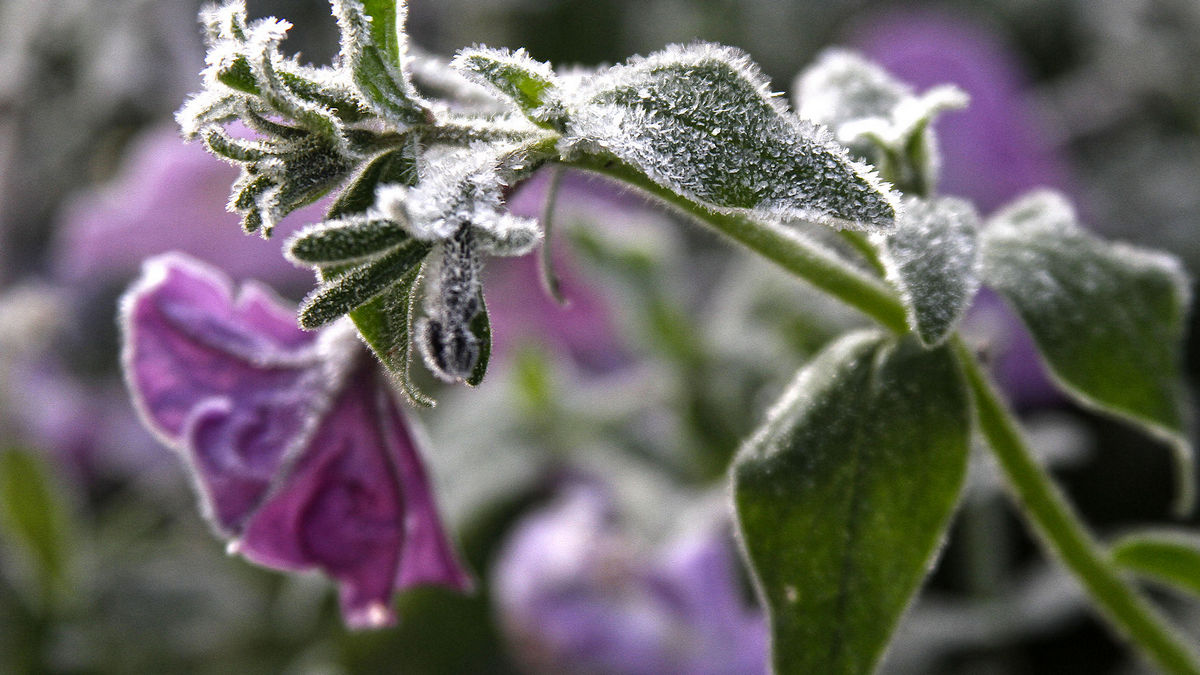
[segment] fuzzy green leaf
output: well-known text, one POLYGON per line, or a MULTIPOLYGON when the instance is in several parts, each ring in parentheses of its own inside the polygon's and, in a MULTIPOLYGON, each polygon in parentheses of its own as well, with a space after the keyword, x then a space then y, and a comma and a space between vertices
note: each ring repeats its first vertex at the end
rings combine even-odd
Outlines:
POLYGON ((306 329, 314 329, 331 322, 361 306, 382 293, 391 285, 400 281, 422 262, 431 249, 431 245, 415 240, 409 240, 384 256, 329 277, 305 299, 301 306, 299 315, 300 325, 306 329))
POLYGON ((338 22, 341 38, 340 60, 342 67, 348 69, 352 80, 359 94, 375 112, 397 128, 427 121, 425 109, 404 71, 403 62, 406 46, 404 28, 406 5, 395 0, 333 0, 333 10, 338 22))
POLYGON ((434 404, 434 400, 421 391, 412 381, 410 371, 413 351, 412 340, 413 317, 415 313, 417 291, 421 282, 421 265, 413 268, 379 295, 348 314, 364 340, 394 377, 401 390, 414 405, 428 407, 434 404))
POLYGON ((297 263, 311 265, 329 265, 350 263, 379 255, 409 239, 409 235, 402 225, 393 221, 376 218, 362 217, 342 220, 331 220, 299 230, 289 241, 285 255, 297 263))
POLYGON ((1112 546, 1112 559, 1116 565, 1140 575, 1175 587, 1200 597, 1200 532, 1164 531, 1141 532, 1123 537, 1112 546))
POLYGON ((980 258, 978 241, 979 219, 973 207, 964 201, 950 197, 935 200, 907 199, 895 232, 886 238, 881 255, 889 279, 899 290, 907 312, 909 324, 926 346, 940 345, 952 331, 968 308, 980 284, 980 258))
POLYGON ((935 558, 964 481, 968 449, 970 420, 967 393, 953 357, 946 347, 926 351, 911 339, 899 343, 874 332, 852 334, 837 341, 803 368, 765 422, 740 451, 733 468, 734 498, 742 541, 771 622, 773 665, 778 673, 860 674, 873 671, 897 622, 935 558))
POLYGON ((766 80, 741 51, 714 45, 675 46, 649 57, 634 59, 582 84, 570 97, 564 148, 569 159, 572 153, 610 156, 634 167, 665 188, 716 211, 773 220, 817 222, 840 228, 886 231, 893 226, 897 208, 896 198, 868 167, 855 161, 824 131, 795 117, 769 90, 766 80))
POLYGON ((1188 279, 1179 261, 1171 256, 1098 239, 1077 227, 1073 209, 1062 197, 1050 192, 1039 192, 1023 198, 994 217, 983 235, 983 278, 1012 304, 1033 336, 1046 365, 1060 387, 1080 403, 1134 423, 1172 444, 1180 467, 1178 507, 1186 510, 1194 499, 1192 449, 1188 437, 1189 416, 1182 383, 1182 339, 1190 296, 1188 279))
POLYGON ((548 64, 531 59, 524 50, 511 51, 477 47, 461 50, 452 62, 452 66, 477 83, 484 85, 509 99, 525 114, 538 119, 537 113, 548 101, 548 96, 554 89, 554 73, 548 64))

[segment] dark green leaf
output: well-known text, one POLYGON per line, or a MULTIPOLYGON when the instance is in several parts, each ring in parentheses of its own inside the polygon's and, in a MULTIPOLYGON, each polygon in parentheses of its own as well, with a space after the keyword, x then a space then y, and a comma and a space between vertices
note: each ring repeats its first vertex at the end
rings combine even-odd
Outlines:
POLYGON ((469 386, 477 386, 483 381, 490 358, 491 344, 491 331, 488 313, 483 294, 482 288, 478 296, 479 306, 479 311, 470 321, 468 328, 477 341, 478 349, 478 357, 470 375, 465 381, 469 386))
POLYGON ((744 54, 726 47, 700 44, 673 48, 614 68, 584 85, 570 109, 566 130, 567 151, 612 156, 636 168, 664 188, 717 211, 785 221, 812 221, 839 227, 883 231, 892 228, 897 209, 896 198, 868 167, 855 161, 823 131, 793 115, 769 90, 766 80, 744 54))
POLYGON ((900 616, 931 566, 960 493, 966 469, 970 421, 967 394, 953 356, 945 347, 925 351, 913 339, 898 343, 876 333, 856 333, 837 341, 800 372, 764 424, 742 448, 733 468, 734 498, 743 543, 771 621, 773 663, 777 673, 871 673, 900 616))
POLYGON ((1073 210, 1061 196, 1044 191, 1025 197, 995 216, 983 235, 983 280, 1011 302, 1031 333, 1046 364, 1060 387, 1082 404, 1135 423, 1172 444, 1180 465, 1179 508, 1187 508, 1193 498, 1194 482, 1190 443, 1187 436, 1189 417, 1181 380, 1181 343, 1190 296, 1188 280, 1179 261, 1169 255, 1102 241, 1078 228, 1073 210))
POLYGON ((430 244, 414 240, 409 240, 381 258, 352 268, 347 271, 331 276, 307 297, 301 305, 299 316, 300 325, 307 329, 314 329, 331 322, 361 306, 382 293, 391 285, 400 281, 421 263, 431 248, 430 244))
POLYGON ((395 0, 336 0, 333 4, 341 35, 341 65, 350 71, 351 78, 361 97, 384 119, 399 127, 426 121, 425 111, 404 71, 402 61, 406 47, 406 37, 403 29, 406 13, 405 3, 395 0))
POLYGON ((414 405, 426 407, 433 405, 433 399, 424 393, 412 382, 410 371, 413 350, 411 338, 417 291, 421 280, 421 267, 417 265, 380 295, 349 314, 359 333, 394 377, 401 390, 414 405))
POLYGON ((882 252, 882 259, 890 280, 899 290, 906 307, 909 323, 925 345, 932 346, 942 343, 953 330, 969 306, 979 286, 980 260, 978 241, 979 219, 973 207, 965 201, 951 198, 943 198, 935 200, 906 199, 896 231, 888 237, 882 252))
POLYGON ((1112 547, 1112 559, 1118 566, 1144 576, 1178 588, 1200 597, 1200 533, 1176 531, 1150 531, 1129 535, 1118 540, 1112 547))
POLYGON ((361 171, 348 188, 341 193, 327 214, 327 219, 336 219, 341 217, 366 211, 374 205, 377 186, 381 184, 393 183, 410 185, 416 182, 416 159, 412 148, 404 148, 381 155, 373 160, 361 171))
POLYGON ((69 543, 67 512, 57 491, 49 469, 40 458, 31 453, 13 449, 0 451, 0 539, 7 541, 29 556, 30 562, 45 591, 49 592, 62 583, 66 571, 69 543))

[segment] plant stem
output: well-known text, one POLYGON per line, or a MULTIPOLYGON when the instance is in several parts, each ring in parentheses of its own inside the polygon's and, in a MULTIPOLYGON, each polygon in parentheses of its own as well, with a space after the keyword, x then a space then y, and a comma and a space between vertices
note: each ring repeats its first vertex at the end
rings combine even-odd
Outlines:
POLYGON ((850 267, 830 252, 808 241, 782 224, 760 222, 745 215, 716 212, 678 195, 654 182, 637 170, 617 161, 591 157, 583 157, 569 165, 615 178, 639 188, 687 215, 713 228, 865 314, 892 331, 901 334, 909 331, 904 307, 883 281, 850 267))
POLYGON ((1112 625, 1141 649, 1146 656, 1165 672, 1200 675, 1200 657, 1141 594, 1123 580, 1057 487, 1036 461, 1023 439, 1016 421, 973 354, 960 337, 954 336, 953 345, 972 392, 979 426, 1014 491, 1022 512, 1040 535, 1045 546, 1055 553, 1079 580, 1112 625))

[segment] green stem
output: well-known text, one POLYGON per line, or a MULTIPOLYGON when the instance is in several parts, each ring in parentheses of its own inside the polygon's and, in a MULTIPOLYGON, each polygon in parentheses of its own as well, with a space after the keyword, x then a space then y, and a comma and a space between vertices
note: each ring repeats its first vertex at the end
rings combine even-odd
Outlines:
POLYGON ((1054 483, 1038 464, 1023 439, 1015 419, 967 346, 956 335, 953 344, 973 394, 979 426, 1013 489, 1025 515, 1042 538, 1044 543, 1075 575, 1118 632, 1126 636, 1165 672, 1200 675, 1200 657, 1141 594, 1123 580, 1054 483))
POLYGON ((904 307, 885 283, 878 278, 849 267, 832 253, 807 241, 782 225, 764 223, 743 215, 716 212, 693 202, 655 183, 639 171, 617 161, 591 157, 585 157, 569 164, 574 167, 606 175, 641 189, 687 215, 713 228, 865 314, 892 331, 901 334, 909 332, 904 307))

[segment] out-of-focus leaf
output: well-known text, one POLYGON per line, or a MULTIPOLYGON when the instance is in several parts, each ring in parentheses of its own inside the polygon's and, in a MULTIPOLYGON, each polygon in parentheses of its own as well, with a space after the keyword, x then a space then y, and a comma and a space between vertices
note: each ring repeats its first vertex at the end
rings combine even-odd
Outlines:
POLYGON ((1140 575, 1175 587, 1200 597, 1200 532, 1164 531, 1141 532, 1123 537, 1112 545, 1112 560, 1119 566, 1140 575))
POLYGON ((634 167, 661 186, 718 212, 743 214, 762 219, 817 222, 840 228, 886 231, 892 228, 897 209, 895 197, 868 166, 856 162, 824 131, 790 113, 773 93, 755 65, 741 51, 709 44, 671 47, 648 57, 634 59, 588 81, 571 94, 564 146, 568 152, 611 156, 634 167))
POLYGON ((1179 466, 1178 508, 1185 511, 1194 500, 1192 450, 1187 434, 1189 418, 1182 381, 1182 340, 1190 294, 1188 279, 1179 261, 1172 256, 1098 239, 1077 227, 1074 210, 1060 195, 1044 191, 1028 195, 995 216, 983 234, 983 278, 1012 304, 1033 336, 1039 350, 1057 384, 1080 403, 1134 423, 1172 444, 1179 466))
POLYGON ((740 451, 733 468, 734 498, 742 540, 771 621, 773 665, 778 673, 868 673, 875 667, 902 612, 927 573, 939 547, 964 480, 970 428, 968 396, 953 357, 946 347, 926 351, 912 339, 897 343, 875 332, 853 333, 830 346, 801 371, 763 424, 740 451))
POLYGON ((899 289, 907 311, 909 324, 926 346, 939 345, 951 333, 969 306, 980 284, 980 259, 978 241, 979 218, 971 205, 959 199, 942 198, 937 200, 907 199, 896 231, 885 240, 881 256, 890 280, 899 289))
POLYGON ((61 584, 66 574, 70 542, 67 510, 48 467, 33 453, 16 449, 0 450, 0 538, 13 543, 28 556, 28 560, 44 591, 48 593, 61 584))

